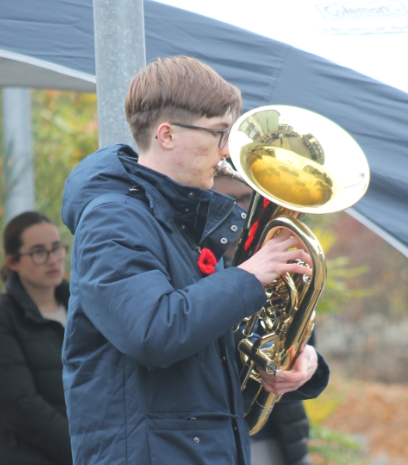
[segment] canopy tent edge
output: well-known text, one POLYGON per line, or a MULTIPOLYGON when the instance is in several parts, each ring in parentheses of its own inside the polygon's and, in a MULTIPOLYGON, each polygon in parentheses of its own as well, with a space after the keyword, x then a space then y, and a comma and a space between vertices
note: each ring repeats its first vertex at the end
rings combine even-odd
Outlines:
POLYGON ((361 224, 369 229, 384 240, 401 253, 408 258, 408 247, 393 236, 360 213, 353 208, 345 210, 345 214, 346 213, 357 221, 361 224))
POLYGON ((80 71, 70 68, 54 63, 43 60, 26 55, 20 54, 3 49, 0 49, 0 57, 32 65, 52 71, 68 76, 83 80, 92 83, 96 83, 96 76, 80 71))

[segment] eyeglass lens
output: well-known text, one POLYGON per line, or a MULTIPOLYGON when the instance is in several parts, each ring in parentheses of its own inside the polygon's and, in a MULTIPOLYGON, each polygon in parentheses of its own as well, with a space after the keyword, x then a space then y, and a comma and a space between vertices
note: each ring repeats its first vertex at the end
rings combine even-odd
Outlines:
POLYGON ((53 254, 56 260, 60 260, 66 257, 66 247, 65 247, 61 245, 56 247, 54 247, 51 251, 43 250, 45 249, 35 251, 31 255, 33 263, 38 265, 43 264, 47 262, 50 254, 51 253, 53 254))
POLYGON ((229 127, 226 131, 221 134, 220 138, 219 147, 222 149, 225 145, 228 140, 230 132, 230 128, 229 127))

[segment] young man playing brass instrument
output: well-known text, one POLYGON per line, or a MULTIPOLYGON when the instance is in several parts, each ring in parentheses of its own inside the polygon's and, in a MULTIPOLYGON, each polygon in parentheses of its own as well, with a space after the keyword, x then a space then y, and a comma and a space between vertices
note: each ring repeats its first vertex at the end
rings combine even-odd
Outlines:
MULTIPOLYGON (((311 274, 309 267, 287 262, 298 259, 308 262, 308 254, 300 248, 297 239, 283 233, 238 267, 223 270, 220 259, 242 227, 245 213, 232 199, 211 190, 217 162, 228 155, 228 134, 241 108, 240 92, 203 63, 189 57, 175 57, 155 61, 139 72, 131 83, 125 103, 127 118, 139 149, 138 155, 129 146, 117 145, 99 150, 78 165, 67 180, 63 202, 63 219, 75 237, 72 257, 71 294, 63 355, 65 391, 75 464, 196 465, 242 465, 250 463, 249 437, 243 414, 243 404, 231 327, 261 308, 266 299, 263 287, 285 272, 311 274)), ((327 385, 328 371, 323 360, 312 347, 306 346, 291 372, 284 372, 278 377, 261 372, 264 389, 279 394, 295 391, 292 395, 297 399, 316 397, 327 385)))

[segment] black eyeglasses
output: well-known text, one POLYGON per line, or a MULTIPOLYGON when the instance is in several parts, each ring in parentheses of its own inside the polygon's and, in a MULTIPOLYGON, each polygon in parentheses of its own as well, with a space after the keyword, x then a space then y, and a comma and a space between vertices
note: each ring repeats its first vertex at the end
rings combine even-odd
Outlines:
POLYGON ((46 264, 48 260, 51 253, 53 254, 56 260, 61 260, 65 258, 68 250, 68 246, 61 245, 57 245, 50 250, 43 249, 39 249, 32 252, 24 253, 19 253, 18 256, 30 256, 31 259, 34 265, 41 265, 46 264))
POLYGON ((170 123, 170 124, 188 129, 201 130, 215 134, 220 134, 220 138, 218 146, 221 150, 223 148, 228 140, 231 129, 231 127, 229 127, 223 130, 217 130, 208 128, 189 125, 178 123, 170 123))

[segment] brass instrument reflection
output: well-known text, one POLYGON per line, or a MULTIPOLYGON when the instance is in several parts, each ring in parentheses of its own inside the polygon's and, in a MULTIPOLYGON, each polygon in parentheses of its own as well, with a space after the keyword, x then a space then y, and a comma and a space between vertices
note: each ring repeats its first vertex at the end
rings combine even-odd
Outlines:
POLYGON ((250 174, 253 182, 266 191, 271 193, 278 199, 290 204, 302 206, 326 204, 331 198, 333 194, 333 181, 323 167, 325 159, 324 151, 322 146, 314 135, 310 133, 302 135, 295 131, 293 127, 287 121, 280 122, 280 112, 273 110, 266 115, 257 113, 242 122, 238 130, 248 136, 252 141, 242 147, 240 156, 243 164, 250 167, 250 174))

